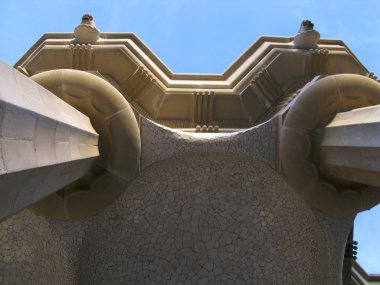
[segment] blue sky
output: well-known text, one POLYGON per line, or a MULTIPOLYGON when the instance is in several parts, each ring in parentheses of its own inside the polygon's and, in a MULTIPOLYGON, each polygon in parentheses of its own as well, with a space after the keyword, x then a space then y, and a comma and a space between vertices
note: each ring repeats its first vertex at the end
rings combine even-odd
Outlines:
MULTIPOLYGON (((65 0, 61 1, 43 0, 0 0, 0 32, 1 38, 0 59, 12 65, 46 32, 72 32, 84 13, 93 14, 97 27, 104 32, 133 32, 145 42, 150 48, 175 73, 221 73, 246 49, 261 35, 291 36, 296 33, 302 20, 306 18, 311 19, 323 38, 337 38, 344 41, 370 72, 380 75, 380 0, 347 0, 343 1, 307 0, 267 1, 257 0, 123 0, 118 1, 90 0, 65 0)), ((356 227, 356 237, 359 241, 359 262, 370 272, 380 272, 380 252, 376 243, 380 238, 380 206, 375 209, 358 216, 356 227)))

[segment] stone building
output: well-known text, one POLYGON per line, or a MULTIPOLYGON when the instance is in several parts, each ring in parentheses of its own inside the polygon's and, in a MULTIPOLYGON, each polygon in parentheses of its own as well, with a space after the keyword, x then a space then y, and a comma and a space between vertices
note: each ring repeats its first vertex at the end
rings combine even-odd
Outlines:
POLYGON ((215 75, 173 74, 138 37, 130 33, 102 33, 96 28, 91 15, 85 15, 74 33, 44 34, 12 68, 0 62, 0 127, 0 279, 2 284, 321 284, 376 284, 376 277, 369 278, 355 263, 351 279, 351 269, 355 246, 349 237, 356 214, 380 203, 379 155, 377 133, 379 122, 380 85, 342 41, 321 38, 310 21, 303 21, 295 37, 261 37, 238 58, 224 73, 215 75))

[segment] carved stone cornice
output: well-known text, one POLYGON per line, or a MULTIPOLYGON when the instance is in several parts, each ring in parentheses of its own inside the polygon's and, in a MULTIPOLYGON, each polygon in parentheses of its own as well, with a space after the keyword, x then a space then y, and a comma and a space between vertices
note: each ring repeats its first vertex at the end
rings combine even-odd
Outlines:
POLYGON ((255 42, 221 74, 174 74, 134 33, 102 33, 96 43, 83 45, 75 44, 74 33, 50 33, 42 36, 36 43, 15 65, 20 71, 29 76, 52 69, 76 69, 98 73, 117 88, 131 104, 138 113, 155 121, 170 127, 186 128, 193 127, 201 121, 220 125, 220 127, 245 128, 260 123, 265 114, 273 113, 280 100, 299 89, 316 75, 330 75, 344 73, 366 75, 368 72, 341 40, 320 39, 317 48, 308 50, 295 47, 292 37, 261 37, 255 42), (206 95, 215 92, 206 107, 200 107, 199 91, 206 95), (199 113, 198 108, 207 108, 199 113))

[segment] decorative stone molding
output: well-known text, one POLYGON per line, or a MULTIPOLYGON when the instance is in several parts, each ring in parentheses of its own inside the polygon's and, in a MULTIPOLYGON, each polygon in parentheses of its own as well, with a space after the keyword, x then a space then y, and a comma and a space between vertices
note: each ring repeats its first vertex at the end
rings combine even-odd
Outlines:
POLYGON ((212 91, 203 91, 205 92, 199 91, 195 91, 194 94, 193 116, 193 123, 196 124, 208 124, 206 125, 212 124, 213 120, 213 110, 214 92, 212 91))
MULTIPOLYGON (((224 128, 247 128, 261 123, 277 110, 278 100, 294 92, 317 75, 329 75, 343 73, 350 73, 364 75, 368 72, 355 57, 342 41, 327 39, 319 40, 320 49, 313 50, 297 48, 293 42, 293 37, 261 37, 250 47, 222 74, 175 74, 168 69, 141 40, 131 33, 102 33, 102 40, 90 45, 78 45, 72 33, 62 34, 45 34, 16 65, 23 73, 31 76, 47 70, 72 68, 98 73, 118 89, 138 113, 168 127, 179 128, 194 128, 196 124, 204 124, 196 120, 207 120, 211 118, 197 118, 200 114, 194 106, 200 104, 194 97, 194 92, 215 92, 212 98, 212 120, 206 124, 217 124, 224 128), (257 80, 252 85, 251 80, 257 80)), ((304 35, 314 34, 315 30, 307 30, 306 26, 300 33, 304 35)), ((86 22, 84 28, 88 28, 90 19, 86 22)))
POLYGON ((310 81, 311 80, 316 76, 326 74, 326 64, 327 58, 329 51, 328 49, 311 49, 307 52, 309 53, 307 74, 310 81))
POLYGON ((70 47, 72 51, 72 68, 74 69, 87 71, 88 70, 93 70, 92 48, 91 44, 70 44, 70 47))
POLYGON ((241 94, 242 105, 245 113, 246 117, 248 117, 251 124, 258 121, 271 107, 278 98, 283 95, 281 88, 270 73, 266 68, 262 68, 253 78, 250 82, 250 84, 241 94))
POLYGON ((153 83, 156 81, 155 80, 150 73, 141 66, 139 66, 139 68, 125 81, 123 83, 121 87, 122 92, 128 95, 128 97, 132 98, 143 92, 146 87, 147 87, 149 83, 153 83))
POLYGON ((377 81, 377 76, 372 72, 371 72, 367 73, 366 77, 367 76, 372 79, 376 81, 377 81))
POLYGON ((217 125, 212 125, 206 126, 208 125, 202 125, 204 126, 197 125, 195 128, 195 132, 199 133, 200 132, 219 132, 219 126, 217 125))
POLYGON ((135 72, 127 79, 120 85, 119 90, 135 109, 144 116, 151 119, 155 119, 159 110, 164 99, 164 93, 158 85, 157 85, 155 77, 146 70, 143 66, 139 66, 135 72))

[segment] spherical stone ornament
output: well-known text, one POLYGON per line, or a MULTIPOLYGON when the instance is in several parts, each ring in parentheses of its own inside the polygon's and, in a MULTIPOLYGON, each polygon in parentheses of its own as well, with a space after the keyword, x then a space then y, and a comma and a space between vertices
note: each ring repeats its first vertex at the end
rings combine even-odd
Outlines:
POLYGON ((80 284, 306 284, 334 284, 327 279, 330 266, 321 231, 313 212, 306 204, 273 170, 263 163, 250 157, 221 153, 191 153, 186 155, 157 162, 146 168, 129 187, 129 191, 123 194, 113 205, 98 216, 99 220, 89 228, 83 240, 78 271, 80 284))

